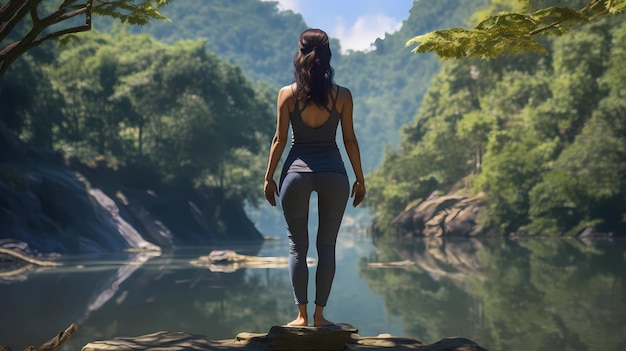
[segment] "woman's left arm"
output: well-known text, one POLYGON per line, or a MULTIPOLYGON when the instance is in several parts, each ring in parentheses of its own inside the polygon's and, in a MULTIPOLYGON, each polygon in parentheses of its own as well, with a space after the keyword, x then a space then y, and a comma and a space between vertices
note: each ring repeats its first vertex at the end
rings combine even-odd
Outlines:
POLYGON ((356 180, 352 188, 351 197, 354 197, 353 204, 354 207, 358 206, 364 198, 366 193, 365 182, 361 162, 359 147, 353 124, 353 102, 350 90, 346 88, 339 88, 341 89, 338 100, 339 104, 343 139, 346 150, 355 174, 356 180))

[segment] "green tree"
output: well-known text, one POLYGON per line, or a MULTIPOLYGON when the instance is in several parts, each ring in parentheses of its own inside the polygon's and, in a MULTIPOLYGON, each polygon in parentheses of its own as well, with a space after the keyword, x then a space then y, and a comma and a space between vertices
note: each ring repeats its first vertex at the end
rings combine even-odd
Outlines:
POLYGON ((55 140, 55 129, 59 127, 64 118, 62 112, 64 102, 58 91, 54 88, 46 71, 33 56, 28 56, 14 64, 14 69, 9 71, 0 81, 0 124, 16 133, 23 139, 34 145, 45 148, 50 150, 55 140), (37 82, 37 84, 30 83, 37 82))
POLYGON ((28 83, 30 81, 35 81, 37 74, 30 60, 24 60, 17 65, 16 69, 10 72, 5 79, 0 80, 0 92, 2 99, 0 99, 0 119, 5 127, 18 132, 24 127, 25 121, 24 115, 35 99, 36 94, 34 90, 28 83))
POLYGON ((121 105, 112 99, 117 84, 120 76, 118 69, 119 64, 117 53, 108 45, 102 45, 111 42, 109 38, 96 34, 97 40, 90 40, 87 36, 85 45, 79 45, 69 46, 59 59, 60 64, 59 69, 50 68, 53 80, 68 102, 65 106, 64 112, 69 118, 63 130, 65 132, 60 141, 63 145, 66 141, 81 149, 81 145, 86 145, 88 149, 82 148, 82 151, 91 150, 97 154, 114 154, 119 156, 122 152, 119 137, 119 127, 124 115, 121 105))
MULTIPOLYGON (((440 75, 436 77, 426 95, 421 108, 413 123, 403 128, 403 140, 399 148, 387 152, 380 168, 368 175, 370 191, 367 202, 373 207, 375 215, 380 219, 387 218, 377 224, 384 230, 390 219, 396 215, 410 203, 427 197, 436 190, 447 189, 476 169, 476 148, 467 148, 468 144, 479 142, 475 147, 482 148, 482 140, 477 139, 478 128, 473 133, 466 131, 470 118, 480 112, 480 103, 478 99, 478 93, 481 89, 482 80, 472 74, 472 66, 459 62, 453 62, 442 67, 440 75)), ((489 130, 483 130, 479 132, 486 135, 489 130)), ((490 124, 486 123, 480 128, 486 128, 490 124)))
POLYGON ((105 156, 124 164, 147 168, 163 182, 192 186, 219 187, 230 199, 241 200, 253 198, 258 191, 253 191, 260 175, 249 169, 250 161, 266 151, 260 147, 270 138, 273 124, 272 109, 267 100, 268 93, 261 89, 255 90, 245 78, 240 68, 225 62, 207 51, 203 40, 179 42, 173 45, 165 45, 146 35, 134 35, 121 30, 114 37, 97 32, 86 33, 79 42, 71 43, 60 53, 57 65, 50 65, 49 70, 54 83, 67 102, 63 111, 67 117, 59 130, 58 147, 65 149, 68 155, 84 157, 87 162, 97 156, 105 156))
POLYGON ((202 42, 197 42, 186 47, 180 45, 174 46, 175 56, 170 56, 158 70, 162 85, 173 103, 165 105, 164 113, 151 124, 150 139, 145 142, 150 143, 148 157, 160 164, 160 168, 170 175, 188 171, 186 179, 196 179, 204 170, 216 177, 217 182, 212 185, 221 187, 225 185, 226 166, 234 155, 235 150, 242 148, 257 153, 260 148, 260 136, 268 138, 271 120, 268 108, 263 106, 256 98, 254 90, 246 80, 238 67, 221 62, 216 56, 207 53, 202 42))
POLYGON ((594 79, 590 85, 599 84, 596 93, 582 96, 581 105, 593 104, 598 92, 607 92, 597 103, 597 107, 590 112, 588 106, 583 110, 592 115, 573 140, 570 146, 564 150, 554 163, 554 167, 545 175, 544 179, 533 188, 530 196, 531 202, 529 211, 532 222, 529 231, 554 233, 564 229, 571 235, 575 234, 586 227, 596 227, 603 231, 613 231, 626 221, 626 184, 624 180, 626 172, 626 105, 622 95, 626 73, 622 63, 626 58, 624 47, 626 43, 626 24, 617 28, 609 46, 611 50, 606 61, 607 68, 600 79, 594 79))

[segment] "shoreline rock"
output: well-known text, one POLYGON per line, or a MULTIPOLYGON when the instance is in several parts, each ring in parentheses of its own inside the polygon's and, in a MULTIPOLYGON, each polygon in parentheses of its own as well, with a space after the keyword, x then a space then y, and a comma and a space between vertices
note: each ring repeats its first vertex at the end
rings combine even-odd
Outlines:
MULTIPOLYGON (((243 268, 288 268, 288 257, 265 257, 242 255, 232 250, 213 250, 206 256, 202 256, 195 260, 191 260, 190 264, 197 267, 205 267, 214 272, 223 272, 228 273, 233 272, 243 268)), ((316 264, 316 259, 307 258, 307 264, 310 268, 316 264)))
POLYGON ((481 227, 478 222, 478 217, 481 205, 481 200, 484 195, 482 193, 475 196, 470 196, 459 194, 455 194, 440 196, 433 194, 427 199, 407 208, 394 219, 390 226, 391 233, 396 237, 409 237, 418 235, 427 237, 454 236, 466 236, 473 237, 482 234, 485 228, 481 227))
POLYGON ((224 340, 210 340, 203 336, 180 332, 163 331, 136 337, 122 337, 111 340, 91 342, 83 347, 81 351, 146 351, 150 350, 169 351, 218 351, 231 350, 280 351, 332 351, 347 350, 351 351, 366 350, 372 351, 379 350, 402 350, 419 349, 423 351, 487 351, 474 342, 464 338, 446 338, 429 345, 424 344, 415 339, 382 334, 375 337, 358 335, 358 329, 349 324, 341 323, 333 326, 325 327, 303 327, 275 326, 271 327, 267 334, 260 334, 244 332, 238 334, 234 339, 224 340))

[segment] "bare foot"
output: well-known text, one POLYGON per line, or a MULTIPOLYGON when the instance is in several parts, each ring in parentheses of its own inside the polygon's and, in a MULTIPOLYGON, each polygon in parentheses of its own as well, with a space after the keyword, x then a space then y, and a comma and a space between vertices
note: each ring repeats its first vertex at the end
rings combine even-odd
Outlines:
POLYGON ((322 316, 318 316, 320 317, 314 315, 314 325, 315 327, 328 326, 332 326, 336 324, 327 320, 322 316))
POLYGON ((308 326, 308 323, 307 318, 304 317, 300 315, 298 315, 298 317, 294 320, 288 323, 287 322, 287 326, 308 326))

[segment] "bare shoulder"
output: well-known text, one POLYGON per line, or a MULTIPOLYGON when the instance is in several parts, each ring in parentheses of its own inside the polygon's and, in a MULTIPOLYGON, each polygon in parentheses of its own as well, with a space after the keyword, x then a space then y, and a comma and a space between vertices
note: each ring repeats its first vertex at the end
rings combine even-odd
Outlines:
POLYGON ((278 97, 278 102, 279 106, 286 104, 289 106, 293 105, 294 97, 295 85, 293 84, 291 85, 284 86, 279 90, 278 97))
POLYGON ((349 88, 337 85, 337 86, 339 90, 337 98, 337 106, 340 112, 341 111, 342 111, 344 106, 348 106, 346 105, 352 106, 353 102, 352 100, 352 96, 351 92, 349 88))
POLYGON ((295 82, 294 84, 286 85, 280 88, 280 93, 283 94, 287 94, 292 95, 296 88, 295 82))
POLYGON ((337 85, 335 86, 339 89, 338 96, 338 100, 342 100, 347 99, 352 100, 352 95, 350 89, 344 86, 337 85))

